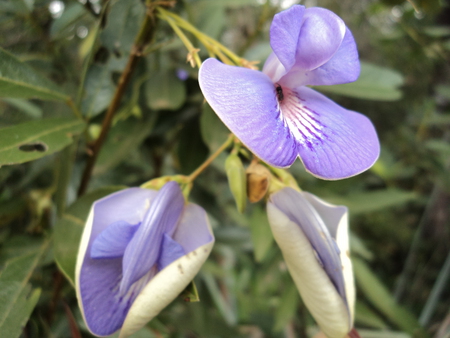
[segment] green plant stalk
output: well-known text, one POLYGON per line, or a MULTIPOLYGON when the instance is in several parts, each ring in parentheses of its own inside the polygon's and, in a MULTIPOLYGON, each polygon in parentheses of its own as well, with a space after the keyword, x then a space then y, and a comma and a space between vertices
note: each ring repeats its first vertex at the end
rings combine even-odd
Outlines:
POLYGON ((91 148, 91 155, 88 159, 81 181, 78 192, 78 197, 84 194, 89 183, 96 160, 109 132, 114 115, 118 108, 138 61, 143 54, 144 50, 153 37, 157 20, 154 14, 156 8, 151 6, 151 1, 147 1, 147 13, 132 47, 128 61, 122 74, 119 80, 112 100, 103 120, 101 131, 99 136, 91 148))

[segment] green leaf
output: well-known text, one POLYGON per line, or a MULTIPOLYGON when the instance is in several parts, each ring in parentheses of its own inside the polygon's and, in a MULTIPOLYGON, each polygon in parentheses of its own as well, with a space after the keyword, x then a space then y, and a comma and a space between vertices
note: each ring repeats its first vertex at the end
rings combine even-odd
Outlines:
POLYGON ((365 62, 361 62, 361 73, 357 81, 351 83, 329 86, 315 86, 315 88, 321 91, 338 94, 346 96, 364 99, 383 101, 392 101, 399 100, 402 96, 402 92, 397 88, 403 84, 404 80, 402 75, 396 71, 390 69, 365 62))
POLYGON ((268 221, 266 213, 260 207, 255 207, 252 214, 250 219, 251 235, 254 251, 255 260, 258 262, 262 262, 273 245, 274 241, 268 221))
POLYGON ((335 196, 326 199, 334 204, 339 204, 347 206, 352 214, 366 213, 381 210, 390 207, 401 205, 416 199, 419 197, 416 193, 393 188, 369 192, 359 192, 348 195, 344 197, 338 196, 340 197, 335 196))
POLYGON ((41 292, 38 288, 33 290, 28 283, 32 273, 40 262, 49 245, 49 241, 45 241, 38 249, 7 261, 0 275, 0 337, 19 337, 30 315, 37 303, 41 292))
POLYGON ((44 100, 61 100, 65 101, 69 99, 69 96, 60 92, 57 86, 49 80, 43 77, 35 71, 32 67, 16 58, 15 56, 0 48, 0 97, 29 98, 36 98, 44 100))
POLYGON ((298 291, 296 287, 292 282, 284 291, 281 298, 279 307, 277 309, 275 317, 274 331, 282 331, 285 327, 294 317, 296 312, 300 297, 298 291))
POLYGON ((186 99, 186 91, 185 84, 181 80, 177 78, 176 74, 172 71, 166 70, 168 71, 162 71, 152 72, 151 76, 146 83, 146 93, 147 105, 150 109, 157 110, 177 110, 183 105, 186 99))
POLYGON ((125 188, 124 186, 114 186, 99 189, 83 196, 68 208, 61 218, 56 223, 54 231, 54 254, 56 262, 59 268, 69 281, 74 285, 75 271, 75 267, 78 249, 85 223, 92 205, 97 200, 112 193, 125 188))
POLYGON ((85 123, 79 120, 60 118, 54 118, 50 119, 40 120, 22 123, 17 125, 0 129, 0 165, 8 165, 21 163, 37 159, 48 155, 60 150, 72 142, 72 136, 81 132, 85 127, 85 123))
POLYGON ((406 332, 412 334, 421 328, 415 316, 404 308, 397 304, 392 296, 378 278, 369 268, 364 261, 357 258, 352 258, 356 282, 357 285, 364 295, 376 309, 385 315, 387 319, 406 332))
POLYGON ((214 151, 220 147, 227 139, 230 132, 207 103, 202 106, 202 113, 200 119, 200 129, 203 140, 205 144, 209 147, 210 151, 214 151))
POLYGON ((91 118, 99 114, 109 106, 115 91, 115 84, 113 83, 111 70, 103 65, 93 64, 89 69, 86 77, 83 100, 81 106, 82 110, 87 117, 91 118))
POLYGON ((183 128, 180 134, 179 138, 178 151, 177 150, 180 167, 180 171, 184 174, 189 174, 197 168, 206 158, 208 154, 208 150, 206 146, 203 142, 200 135, 200 130, 198 117, 187 122, 183 128))
POLYGON ((43 113, 41 108, 35 104, 31 102, 24 99, 7 98, 3 98, 2 100, 17 109, 25 113, 30 117, 35 118, 42 118, 43 113))
POLYGON ((355 308, 355 322, 359 325, 375 328, 383 330, 387 329, 386 323, 366 305, 360 301, 356 301, 355 308))
POLYGON ((152 132, 155 119, 144 120, 140 119, 130 118, 122 122, 122 121, 112 128, 107 139, 101 151, 93 173, 95 175, 103 174, 118 164, 125 159, 130 156, 130 152, 137 148, 148 135, 152 132))

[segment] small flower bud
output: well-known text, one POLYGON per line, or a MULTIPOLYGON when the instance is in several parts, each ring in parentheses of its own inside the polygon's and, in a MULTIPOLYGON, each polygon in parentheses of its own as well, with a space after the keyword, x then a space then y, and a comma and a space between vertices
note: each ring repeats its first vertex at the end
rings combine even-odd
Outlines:
POLYGON ((245 170, 241 161, 238 155, 234 154, 230 154, 227 159, 225 163, 225 168, 230 188, 231 191, 235 200, 238 211, 241 213, 245 210, 246 204, 246 175, 245 170))
POLYGON ((262 165, 254 162, 247 168, 247 196, 251 203, 259 202, 266 194, 268 190, 270 181, 270 173, 268 169, 262 165))

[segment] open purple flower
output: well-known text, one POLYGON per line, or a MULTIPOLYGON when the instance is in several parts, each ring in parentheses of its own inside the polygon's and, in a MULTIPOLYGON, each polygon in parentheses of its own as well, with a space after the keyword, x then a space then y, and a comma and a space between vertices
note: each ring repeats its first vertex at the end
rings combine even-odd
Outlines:
POLYGON ((205 211, 195 204, 186 204, 178 184, 169 181, 160 191, 137 188, 131 188, 120 191, 95 202, 92 207, 85 227, 78 255, 76 270, 76 289, 80 307, 87 326, 95 336, 108 336, 121 328, 120 337, 126 337, 138 330, 170 303, 192 280, 210 253, 214 239, 205 211))
POLYGON ((296 158, 300 157, 307 171, 320 178, 333 180, 352 176, 368 169, 377 160, 379 153, 379 144, 375 129, 369 119, 358 113, 344 109, 321 94, 305 86, 308 85, 329 85, 346 83, 355 81, 359 75, 360 67, 355 41, 350 31, 339 17, 330 11, 322 8, 306 8, 300 5, 296 5, 275 15, 270 30, 270 41, 273 52, 266 61, 262 72, 250 69, 225 65, 214 59, 208 59, 202 65, 199 72, 199 84, 206 99, 213 109, 229 129, 253 152, 264 161, 273 166, 286 167, 292 165, 296 158))
POLYGON ((353 324, 355 293, 352 266, 349 254, 348 223, 347 207, 331 205, 306 192, 299 192, 291 188, 284 188, 270 196, 267 206, 268 219, 275 239, 281 250, 289 271, 300 293, 305 304, 326 336, 330 338, 344 338, 352 330, 353 324))

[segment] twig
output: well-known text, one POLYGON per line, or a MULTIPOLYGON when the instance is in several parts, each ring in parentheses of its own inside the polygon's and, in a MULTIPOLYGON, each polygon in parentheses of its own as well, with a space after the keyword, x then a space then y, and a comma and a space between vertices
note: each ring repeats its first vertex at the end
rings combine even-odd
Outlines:
POLYGON ((91 155, 88 159, 81 181, 78 192, 78 197, 84 194, 89 183, 96 160, 109 132, 114 115, 118 108, 138 61, 143 54, 143 52, 147 45, 151 40, 154 34, 154 29, 156 25, 156 18, 155 13, 156 7, 148 0, 147 7, 147 13, 141 28, 131 49, 130 55, 126 66, 120 78, 113 97, 105 116, 102 124, 101 133, 91 148, 91 155))

